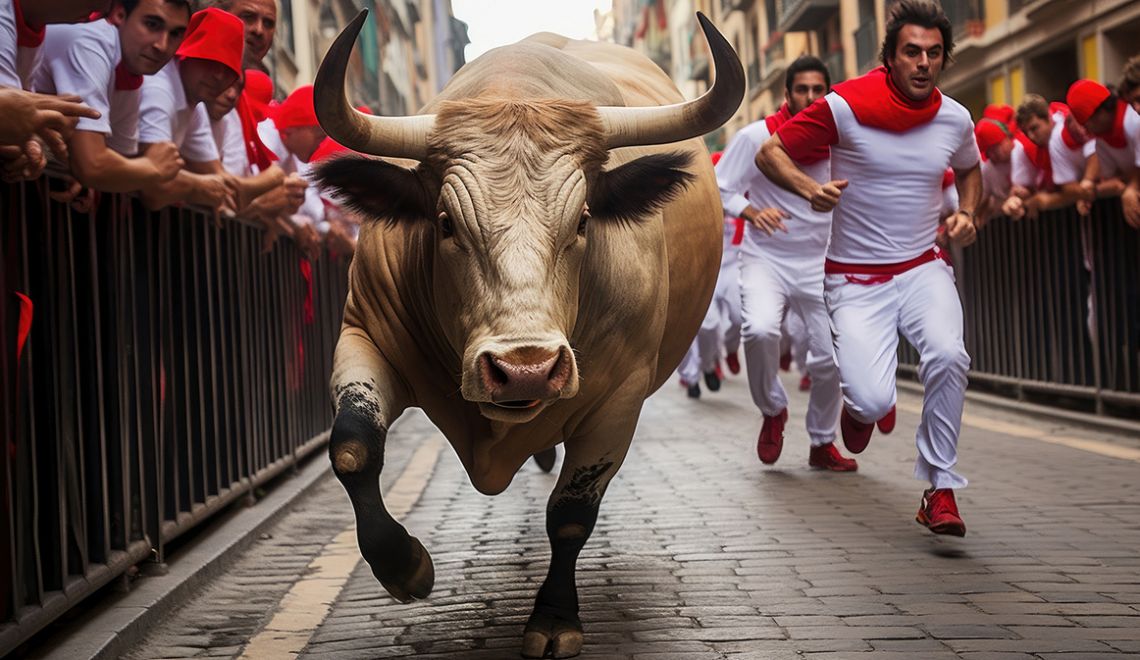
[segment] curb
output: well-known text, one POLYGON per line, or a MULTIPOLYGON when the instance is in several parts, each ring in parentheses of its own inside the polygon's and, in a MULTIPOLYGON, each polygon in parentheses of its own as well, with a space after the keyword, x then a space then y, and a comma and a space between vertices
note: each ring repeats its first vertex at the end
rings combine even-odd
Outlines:
POLYGON ((105 596, 105 601, 76 622, 55 633, 59 643, 32 652, 31 657, 61 660, 116 658, 129 650, 149 632, 149 628, 175 609, 213 578, 227 569, 260 534, 279 520, 289 509, 291 504, 311 491, 331 472, 323 451, 313 451, 296 475, 274 486, 267 496, 252 506, 225 514, 212 523, 213 529, 189 542, 169 560, 167 574, 142 578, 129 593, 105 596))

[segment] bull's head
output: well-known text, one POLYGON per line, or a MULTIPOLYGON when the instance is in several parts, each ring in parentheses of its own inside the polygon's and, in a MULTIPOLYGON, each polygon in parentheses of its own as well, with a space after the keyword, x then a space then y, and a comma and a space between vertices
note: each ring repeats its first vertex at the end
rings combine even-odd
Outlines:
POLYGON ((343 93, 348 55, 366 16, 362 11, 331 46, 316 78, 316 113, 330 137, 357 151, 380 156, 419 160, 419 166, 411 170, 381 160, 353 157, 332 160, 318 168, 317 179, 356 212, 393 222, 432 222, 435 243, 433 288, 441 325, 449 343, 462 358, 461 394, 479 404, 484 417, 514 423, 529 421, 554 399, 574 397, 578 390, 577 361, 569 343, 578 311, 580 273, 592 222, 632 222, 652 214, 682 190, 692 175, 685 170, 689 157, 682 153, 649 155, 604 172, 609 148, 679 142, 716 129, 734 113, 744 94, 742 67, 728 43, 703 15, 698 16, 712 50, 716 83, 697 100, 663 107, 598 107, 579 101, 527 101, 484 97, 441 103, 438 114, 383 118, 356 112, 343 93))

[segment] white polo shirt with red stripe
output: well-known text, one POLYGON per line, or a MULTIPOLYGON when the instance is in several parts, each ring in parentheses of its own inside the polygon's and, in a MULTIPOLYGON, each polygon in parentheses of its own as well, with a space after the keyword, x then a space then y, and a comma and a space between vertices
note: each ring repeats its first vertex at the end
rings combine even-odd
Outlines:
POLYGON ((1123 122, 1125 145, 1121 147, 1114 147, 1099 136, 1096 140, 1096 151, 1098 155, 1101 177, 1124 177, 1129 175, 1140 166, 1140 115, 1130 105, 1125 112, 1123 122))
POLYGON ((40 66, 43 30, 33 30, 23 23, 23 16, 17 3, 21 0, 7 0, 0 3, 0 85, 17 89, 32 90, 34 73, 40 66))
POLYGON ((890 264, 911 260, 930 250, 935 243, 942 207, 942 182, 945 169, 966 170, 978 164, 979 156, 969 111, 945 94, 938 109, 931 120, 900 133, 859 124, 846 99, 833 91, 780 128, 780 135, 793 159, 804 160, 798 155, 824 144, 831 144, 831 179, 849 181, 834 210, 828 260, 851 264, 890 264), (805 130, 797 131, 801 144, 789 140, 783 129, 798 121, 805 130))
POLYGON ((1055 123, 1050 137, 1049 150, 1052 167, 1052 176, 1054 184, 1058 186, 1078 182, 1083 179, 1089 158, 1096 153, 1096 140, 1090 139, 1079 145, 1071 146, 1064 138, 1064 121, 1055 123))
POLYGON ((35 89, 40 92, 59 95, 72 94, 82 99, 84 103, 102 114, 98 119, 80 118, 75 129, 105 134, 108 148, 126 156, 136 155, 138 148, 139 113, 141 96, 140 79, 118 70, 122 60, 119 30, 104 19, 84 24, 64 24, 48 26, 43 46, 43 63, 35 78, 35 89))
POLYGON ((184 159, 193 162, 208 162, 220 159, 205 106, 201 103, 192 106, 188 103, 182 83, 177 57, 156 74, 145 78, 142 88, 140 115, 139 142, 145 144, 172 142, 178 147, 184 159))
MULTIPOLYGON (((771 236, 747 222, 741 248, 742 255, 781 265, 795 264, 798 268, 821 274, 831 228, 832 214, 813 211, 809 201, 771 182, 755 166, 755 155, 771 135, 765 121, 761 120, 744 127, 729 143, 715 169, 724 211, 738 217, 749 204, 757 209, 776 208, 784 211, 791 217, 783 220, 788 232, 777 231, 771 236)), ((830 179, 831 167, 828 159, 799 164, 801 170, 818 182, 825 183, 830 179)))

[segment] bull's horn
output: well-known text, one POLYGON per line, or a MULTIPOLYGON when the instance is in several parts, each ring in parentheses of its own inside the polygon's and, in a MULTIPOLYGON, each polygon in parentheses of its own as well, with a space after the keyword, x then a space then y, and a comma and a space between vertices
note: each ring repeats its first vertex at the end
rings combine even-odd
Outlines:
POLYGON ((650 107, 598 107, 607 136, 607 148, 672 143, 702 135, 718 128, 736 112, 743 98, 745 90, 744 72, 736 53, 724 37, 701 12, 697 12, 697 17, 710 48, 714 67, 714 83, 706 93, 694 100, 666 106, 650 107))
POLYGON ((345 89, 346 69, 355 40, 365 21, 368 12, 365 8, 343 30, 329 49, 320 66, 314 85, 315 111, 321 126, 331 138, 352 149, 373 155, 421 160, 425 157, 427 135, 434 123, 434 115, 417 115, 405 117, 392 117, 372 116, 355 110, 346 98, 345 89))

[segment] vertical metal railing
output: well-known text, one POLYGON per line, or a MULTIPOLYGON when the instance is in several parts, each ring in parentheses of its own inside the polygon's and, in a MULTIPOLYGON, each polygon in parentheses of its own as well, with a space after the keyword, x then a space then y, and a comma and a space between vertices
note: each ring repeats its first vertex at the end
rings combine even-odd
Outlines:
POLYGON ((260 229, 232 221, 216 227, 208 216, 189 208, 148 213, 130 196, 104 195, 93 213, 79 214, 47 198, 51 177, 21 185, 1 186, 0 265, 0 367, 3 444, 0 463, 0 655, 7 653, 86 596, 142 561, 164 561, 165 544, 293 465, 325 442, 332 415, 327 384, 347 286, 347 259, 324 255, 310 264, 288 240, 262 254, 260 229), (17 362, 15 346, 22 314, 13 291, 23 292, 34 303, 30 336, 17 362))
MULTIPOLYGON (((1000 217, 979 230, 977 243, 958 254, 955 267, 964 310, 967 349, 972 359, 971 382, 989 385, 1023 399, 1032 396, 1045 396, 1055 403, 1087 407, 1100 414, 1116 412, 1135 417, 1140 409, 1140 268, 1140 232, 1125 225, 1119 199, 1099 199, 1089 217, 1081 217, 1071 208, 1046 212, 1036 220, 1011 221, 1000 217)), ((918 366, 918 355, 905 341, 900 343, 900 370, 913 373, 918 366)))

